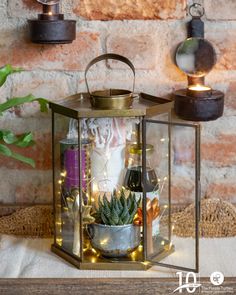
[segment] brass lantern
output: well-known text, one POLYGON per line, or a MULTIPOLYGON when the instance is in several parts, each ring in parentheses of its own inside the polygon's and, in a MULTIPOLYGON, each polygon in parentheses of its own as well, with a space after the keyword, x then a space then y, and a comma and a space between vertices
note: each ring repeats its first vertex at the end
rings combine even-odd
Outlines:
MULTIPOLYGON (((200 134, 199 124, 171 120, 171 114, 173 103, 169 100, 141 93, 136 95, 132 93, 132 105, 123 109, 113 108, 103 109, 94 107, 90 93, 79 93, 67 98, 59 103, 51 103, 52 117, 53 166, 54 207, 55 229, 52 251, 81 269, 145 270, 154 265, 172 267, 187 270, 198 271, 198 240, 199 206, 200 162, 199 156, 200 134), (194 202, 194 211, 192 215, 193 237, 185 239, 175 234, 175 225, 172 217, 179 209, 183 210, 194 202), (182 188, 188 181, 188 193, 181 192, 182 188)), ((98 59, 111 58, 120 59, 116 54, 98 59)))

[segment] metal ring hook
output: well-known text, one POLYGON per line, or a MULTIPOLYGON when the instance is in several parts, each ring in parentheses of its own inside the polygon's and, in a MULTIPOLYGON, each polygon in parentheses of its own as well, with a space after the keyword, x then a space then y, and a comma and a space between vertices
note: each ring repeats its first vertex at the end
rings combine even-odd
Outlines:
POLYGON ((189 8, 189 14, 193 17, 201 17, 205 14, 205 10, 203 6, 201 4, 197 3, 193 3, 189 8), (197 15, 195 12, 195 15, 193 11, 195 9, 198 11, 194 11, 198 13, 197 15))

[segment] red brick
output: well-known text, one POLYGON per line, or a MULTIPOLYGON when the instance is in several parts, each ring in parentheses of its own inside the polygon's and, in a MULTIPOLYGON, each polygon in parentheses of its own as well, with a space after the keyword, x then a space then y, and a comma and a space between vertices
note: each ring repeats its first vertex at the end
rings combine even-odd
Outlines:
POLYGON ((208 0, 204 2, 205 11, 206 13, 206 17, 211 20, 236 20, 236 4, 235 0, 208 0))
POLYGON ((193 143, 192 145, 188 145, 184 142, 182 142, 180 143, 175 145, 174 148, 174 164, 176 165, 180 165, 189 163, 190 164, 194 163, 195 157, 195 149, 193 143))
POLYGON ((150 35, 145 34, 132 35, 131 31, 130 34, 125 33, 121 34, 113 34, 108 37, 107 44, 107 51, 110 52, 120 54, 127 57, 131 60, 134 65, 136 69, 155 69, 157 62, 158 43, 155 38, 150 35))
POLYGON ((180 203, 184 204, 193 202, 194 201, 195 185, 193 181, 192 180, 191 182, 189 178, 181 177, 175 178, 174 176, 172 179, 172 183, 171 192, 172 202, 175 203, 179 204, 180 203))
MULTIPOLYGON (((16 152, 20 153, 23 155, 31 158, 35 160, 36 164, 36 169, 39 170, 50 170, 51 168, 51 134, 47 134, 37 133, 34 136, 34 141, 35 139, 36 143, 34 146, 22 149, 20 148, 11 148, 16 152)), ((1 155, 0 156, 0 166, 5 168, 14 169, 35 169, 30 166, 22 163, 13 159, 5 157, 1 155)))
POLYGON ((34 182, 23 185, 19 185, 15 187, 15 199, 16 203, 48 203, 52 202, 53 193, 52 192, 52 183, 50 182, 45 184, 43 183, 32 183, 34 182))
POLYGON ((5 44, 0 57, 0 63, 3 64, 7 62, 15 66, 19 66, 25 69, 61 70, 84 70, 89 61, 100 54, 100 42, 98 33, 84 32, 80 32, 77 35, 77 39, 72 44, 58 45, 37 45, 23 39, 22 36, 16 40, 12 39, 10 44, 5 44))
MULTIPOLYGON (((42 75, 37 74, 33 72, 23 72, 14 76, 12 92, 12 97, 16 97, 28 95, 30 92, 36 97, 40 97, 45 98, 51 101, 59 100, 72 94, 69 88, 69 81, 66 75, 58 73, 54 74, 45 73, 42 75)), ((42 115, 39 110, 39 105, 36 101, 35 103, 28 103, 16 109, 16 115, 22 117, 28 117, 38 115, 42 115)))
POLYGON ((236 186, 235 181, 230 182, 226 181, 224 182, 217 182, 219 183, 214 182, 209 185, 207 189, 206 195, 209 197, 214 198, 221 198, 221 199, 235 203, 236 203, 236 186))
POLYGON ((231 108, 231 109, 236 110, 236 82, 231 82, 229 86, 228 90, 225 96, 225 106, 231 108))
POLYGON ((9 0, 8 3, 8 12, 11 17, 19 17, 19 18, 35 16, 36 17, 38 12, 42 11, 41 6, 36 0, 9 0))
POLYGON ((231 166, 236 164, 236 138, 235 134, 228 135, 226 134, 220 134, 214 141, 208 142, 203 142, 201 146, 201 152, 202 160, 204 160, 208 161, 212 163, 216 166, 224 167, 231 166))
POLYGON ((235 43, 236 35, 236 29, 232 28, 228 29, 225 25, 220 25, 222 26, 214 26, 216 27, 209 26, 209 28, 206 28, 206 38, 212 42, 216 50, 217 54, 217 62, 215 66, 215 69, 220 70, 235 70, 236 68, 236 41, 235 43))
POLYGON ((87 19, 92 20, 107 20, 138 19, 183 19, 186 15, 186 0, 174 0, 170 1, 156 0, 135 0, 137 1, 129 0, 124 1, 110 0, 75 0, 74 13, 87 19))
MULTIPOLYGON (((39 9, 40 5, 41 6, 37 1, 33 0, 22 0, 22 6, 25 8, 34 9, 36 10, 39 9)), ((17 1, 18 3, 21 2, 21 1, 17 1)))

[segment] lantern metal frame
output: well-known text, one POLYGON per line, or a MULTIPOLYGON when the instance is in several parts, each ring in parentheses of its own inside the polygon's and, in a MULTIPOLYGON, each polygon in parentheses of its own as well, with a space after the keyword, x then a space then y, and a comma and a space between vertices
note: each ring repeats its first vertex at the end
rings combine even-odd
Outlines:
MULTIPOLYGON (((139 100, 136 99, 132 108, 123 110, 98 110, 91 107, 89 93, 80 93, 69 97, 58 103, 50 102, 50 107, 52 111, 52 150, 53 172, 53 188, 54 220, 54 242, 51 249, 55 253, 80 269, 107 270, 146 270, 154 265, 156 265, 190 271, 198 272, 199 268, 199 231, 200 209, 200 125, 197 123, 188 123, 178 118, 172 122, 173 102, 167 99, 156 97, 142 93, 139 94, 139 100), (69 118, 77 119, 78 123, 78 139, 79 159, 81 159, 82 144, 81 137, 81 119, 88 118, 131 117, 137 117, 141 118, 139 133, 140 142, 142 142, 142 173, 143 195, 142 203, 143 215, 143 221, 142 250, 140 260, 132 261, 125 258, 121 260, 101 258, 101 262, 93 263, 86 260, 83 252, 84 232, 82 212, 82 169, 80 160, 79 162, 79 192, 80 200, 79 204, 80 220, 80 257, 76 256, 57 244, 56 237, 56 209, 55 162, 55 114, 59 114, 69 118), (169 143, 168 147, 169 157, 168 164, 169 180, 168 205, 170 209, 168 218, 169 234, 169 241, 171 241, 171 170, 171 128, 174 126, 191 127, 195 130, 195 209, 195 268, 187 268, 180 265, 171 265, 154 261, 152 257, 148 257, 147 250, 147 232, 146 207, 146 147, 146 125, 149 123, 165 124, 168 128, 169 143), (168 114, 168 121, 154 120, 151 117, 164 114, 168 114)), ((159 261, 174 252, 174 246, 170 244, 168 248, 163 249, 158 256, 159 261)))

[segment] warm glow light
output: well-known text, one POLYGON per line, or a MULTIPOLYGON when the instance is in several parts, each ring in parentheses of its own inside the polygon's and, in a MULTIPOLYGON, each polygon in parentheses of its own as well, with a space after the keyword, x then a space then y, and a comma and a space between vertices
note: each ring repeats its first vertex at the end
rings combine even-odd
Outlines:
POLYGON ((144 265, 148 265, 149 263, 149 261, 147 261, 143 262, 144 265))
POLYGON ((66 171, 62 172, 61 173, 60 175, 63 177, 66 177, 66 171))
POLYGON ((192 91, 209 91, 212 89, 210 87, 198 84, 190 86, 187 88, 192 91))
POLYGON ((165 142, 165 138, 161 138, 160 140, 161 142, 165 142))
POLYGON ((141 244, 138 248, 138 249, 141 253, 143 249, 143 246, 141 244))
POLYGON ((101 241, 100 244, 102 245, 106 245, 108 241, 108 239, 105 239, 101 241))
POLYGON ((96 263, 97 259, 94 257, 92 258, 91 259, 91 263, 96 263))
POLYGON ((97 183, 93 183, 93 192, 98 192, 99 190, 98 184, 97 183))
POLYGON ((48 12, 48 16, 49 14, 51 17, 52 13, 53 12, 48 12))
POLYGON ((93 248, 92 247, 92 252, 96 254, 97 253, 95 249, 93 248))
POLYGON ((137 252, 135 251, 133 252, 132 252, 130 256, 131 256, 131 260, 134 261, 136 261, 137 256, 137 252))
POLYGON ((56 243, 60 246, 62 246, 62 238, 57 238, 56 241, 56 243))
POLYGON ((61 184, 62 184, 62 180, 59 180, 58 183, 61 184))

